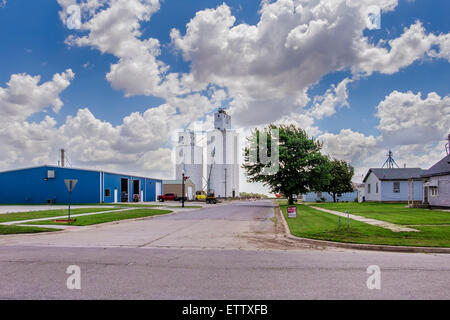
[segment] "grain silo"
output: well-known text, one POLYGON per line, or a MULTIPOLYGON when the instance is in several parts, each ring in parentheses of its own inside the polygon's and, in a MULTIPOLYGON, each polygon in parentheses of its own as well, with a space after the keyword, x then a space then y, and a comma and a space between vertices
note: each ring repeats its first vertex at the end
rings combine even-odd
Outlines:
POLYGON ((176 148, 176 179, 181 181, 183 171, 184 169, 185 176, 190 178, 190 179, 195 185, 195 191, 199 191, 203 189, 203 148, 196 145, 196 140, 195 133, 190 130, 186 130, 178 133, 178 144, 176 148))
POLYGON ((207 139, 207 173, 208 189, 213 190, 217 197, 234 197, 239 195, 239 155, 238 151, 239 145, 238 134, 233 130, 231 130, 231 117, 223 109, 219 109, 214 116, 214 124, 215 130, 208 132, 207 139))

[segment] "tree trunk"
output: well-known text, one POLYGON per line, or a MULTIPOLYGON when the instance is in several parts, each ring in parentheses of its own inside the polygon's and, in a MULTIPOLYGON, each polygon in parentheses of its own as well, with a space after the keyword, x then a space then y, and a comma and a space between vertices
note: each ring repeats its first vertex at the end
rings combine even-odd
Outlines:
POLYGON ((288 203, 289 205, 293 205, 294 203, 293 197, 291 196, 289 196, 288 199, 288 203))
POLYGON ((333 193, 333 202, 336 203, 336 195, 337 194, 333 193))

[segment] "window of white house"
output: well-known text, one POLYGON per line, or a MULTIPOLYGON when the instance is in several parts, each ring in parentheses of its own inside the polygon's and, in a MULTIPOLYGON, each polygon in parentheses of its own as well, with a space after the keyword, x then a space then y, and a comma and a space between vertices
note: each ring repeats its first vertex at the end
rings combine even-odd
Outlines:
POLYGON ((323 196, 322 192, 317 192, 317 197, 321 198, 323 196))
POLYGON ((399 193, 400 191, 400 182, 393 182, 393 192, 395 193, 399 193))
POLYGON ((379 191, 378 187, 378 183, 376 183, 376 193, 380 192, 379 191))
POLYGON ((368 184, 368 187, 367 192, 370 193, 371 193, 371 184, 368 184))
POLYGON ((438 196, 438 188, 436 187, 430 187, 430 195, 434 197, 438 196))

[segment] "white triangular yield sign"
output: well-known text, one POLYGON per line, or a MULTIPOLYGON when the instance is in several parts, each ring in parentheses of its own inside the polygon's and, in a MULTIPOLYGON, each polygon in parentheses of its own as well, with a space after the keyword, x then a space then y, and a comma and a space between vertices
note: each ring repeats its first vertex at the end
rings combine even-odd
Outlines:
POLYGON ((64 179, 67 188, 69 192, 72 192, 76 185, 78 181, 79 180, 73 179, 74 180, 67 179, 65 181, 64 179))

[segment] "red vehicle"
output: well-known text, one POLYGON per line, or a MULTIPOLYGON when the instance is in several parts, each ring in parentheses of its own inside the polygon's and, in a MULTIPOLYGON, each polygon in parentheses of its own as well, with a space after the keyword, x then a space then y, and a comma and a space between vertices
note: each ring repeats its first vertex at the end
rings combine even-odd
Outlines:
MULTIPOLYGON (((159 197, 156 199, 161 202, 168 201, 180 201, 182 200, 180 196, 179 198, 175 193, 165 193, 167 194, 157 196, 159 197)), ((186 198, 185 196, 185 200, 187 200, 186 198)))

